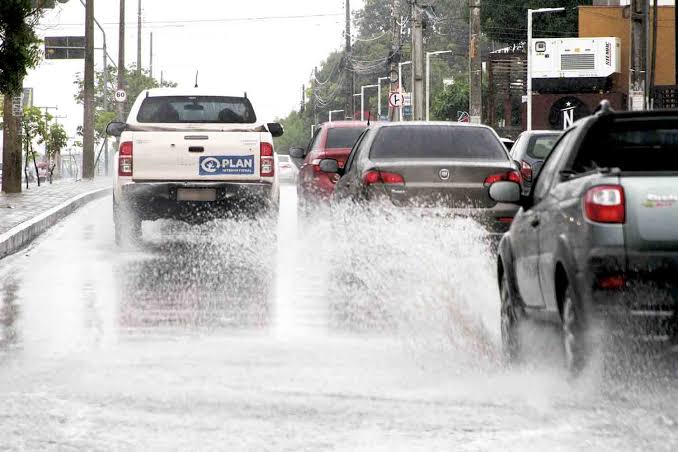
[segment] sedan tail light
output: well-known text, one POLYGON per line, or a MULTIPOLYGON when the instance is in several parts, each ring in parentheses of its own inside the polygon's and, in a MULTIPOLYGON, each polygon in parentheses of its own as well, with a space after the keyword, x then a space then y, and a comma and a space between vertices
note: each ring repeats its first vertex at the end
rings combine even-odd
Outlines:
POLYGON ((524 181, 531 182, 533 177, 533 171, 532 166, 528 163, 524 161, 521 161, 521 164, 520 173, 524 181))
POLYGON ((584 203, 584 209, 586 217, 591 221, 600 223, 613 224, 621 224, 625 223, 625 196, 623 187, 616 185, 602 185, 593 187, 586 192, 584 203))
POLYGON ((118 170, 118 175, 124 177, 131 177, 133 174, 133 142, 124 142, 120 144, 118 161, 119 165, 118 170))
POLYGON ((260 173, 261 177, 273 177, 275 174, 274 153, 274 149, 272 144, 267 142, 260 142, 260 173))
POLYGON ((503 173, 491 175, 486 178, 484 182, 485 187, 489 187, 491 185, 496 182, 502 181, 506 181, 515 182, 522 185, 522 180, 521 173, 517 171, 513 170, 503 173))
POLYGON ((387 172, 376 170, 369 170, 363 174, 363 183, 367 186, 375 184, 398 185, 404 185, 405 182, 403 177, 399 174, 387 172))

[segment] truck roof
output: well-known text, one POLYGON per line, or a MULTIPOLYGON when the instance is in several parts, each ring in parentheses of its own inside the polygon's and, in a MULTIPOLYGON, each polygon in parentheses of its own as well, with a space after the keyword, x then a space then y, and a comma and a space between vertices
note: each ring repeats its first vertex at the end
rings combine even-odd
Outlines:
POLYGON ((145 91, 148 97, 184 96, 208 96, 231 97, 244 98, 246 93, 242 92, 237 94, 231 93, 226 93, 219 90, 204 88, 153 88, 145 91))

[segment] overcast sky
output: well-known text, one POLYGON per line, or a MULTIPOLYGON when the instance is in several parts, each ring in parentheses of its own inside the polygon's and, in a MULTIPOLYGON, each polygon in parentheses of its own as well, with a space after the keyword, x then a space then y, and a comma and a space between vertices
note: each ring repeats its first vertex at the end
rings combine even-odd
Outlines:
MULTIPOLYGON (((143 0, 143 66, 148 67, 150 32, 154 33, 154 75, 159 78, 161 69, 166 78, 186 88, 193 85, 196 70, 200 72, 200 84, 204 87, 215 87, 237 95, 247 91, 260 119, 272 119, 277 116, 284 116, 299 105, 302 85, 308 81, 312 68, 330 52, 342 46, 344 0, 143 0), (263 19, 281 16, 308 16, 297 18, 263 19)), ((82 110, 73 100, 75 74, 83 72, 83 60, 70 61, 45 61, 25 79, 24 87, 33 87, 35 106, 59 106, 58 115, 67 117, 59 121, 67 126, 69 134, 74 134, 76 126, 82 123, 82 110)), ((40 36, 84 36, 84 9, 79 0, 71 0, 45 16, 40 29, 40 36)), ((95 0, 95 15, 106 31, 110 55, 117 61, 118 37, 118 0, 95 0)), ((136 62, 137 28, 137 0, 127 0, 127 26, 126 63, 136 62)), ((102 52, 97 50, 95 57, 98 70, 102 65, 102 52)), ((96 30, 96 46, 101 48, 102 34, 96 30)), ((352 0, 353 10, 362 6, 362 0, 352 0)))

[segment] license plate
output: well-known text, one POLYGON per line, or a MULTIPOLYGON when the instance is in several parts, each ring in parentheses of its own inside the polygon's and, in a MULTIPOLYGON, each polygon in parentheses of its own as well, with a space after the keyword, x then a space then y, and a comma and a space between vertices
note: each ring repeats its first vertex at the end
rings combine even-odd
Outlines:
POLYGON ((216 189, 178 189, 177 194, 177 201, 186 201, 209 202, 216 201, 217 196, 216 189))

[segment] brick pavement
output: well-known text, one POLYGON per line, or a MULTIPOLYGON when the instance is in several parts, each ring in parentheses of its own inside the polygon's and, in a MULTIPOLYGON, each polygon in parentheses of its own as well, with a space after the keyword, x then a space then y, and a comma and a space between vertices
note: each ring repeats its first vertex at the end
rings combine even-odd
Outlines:
POLYGON ((111 178, 98 178, 93 181, 78 181, 68 180, 56 181, 51 185, 47 183, 38 188, 35 183, 31 183, 29 187, 19 194, 10 194, 0 193, 0 235, 50 209, 60 205, 76 196, 96 190, 113 186, 111 178))

